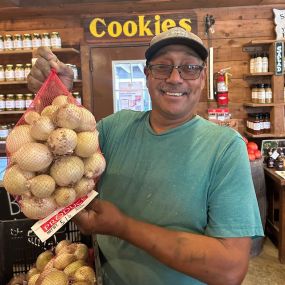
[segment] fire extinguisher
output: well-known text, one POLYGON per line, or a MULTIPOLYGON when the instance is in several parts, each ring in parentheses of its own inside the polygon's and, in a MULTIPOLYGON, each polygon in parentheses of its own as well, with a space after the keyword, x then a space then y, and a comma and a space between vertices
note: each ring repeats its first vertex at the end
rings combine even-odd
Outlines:
POLYGON ((228 105, 229 100, 228 97, 228 78, 231 74, 227 73, 230 68, 226 68, 219 71, 216 75, 216 80, 215 78, 216 86, 216 95, 219 108, 220 107, 227 107, 228 105))

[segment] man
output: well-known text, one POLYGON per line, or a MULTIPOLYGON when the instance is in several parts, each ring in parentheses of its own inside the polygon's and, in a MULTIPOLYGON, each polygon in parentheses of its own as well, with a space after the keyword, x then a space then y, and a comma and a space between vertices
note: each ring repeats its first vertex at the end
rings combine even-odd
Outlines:
MULTIPOLYGON (((180 28, 173 28, 154 37, 146 53, 147 63, 145 69, 147 84, 152 102, 152 111, 146 112, 122 111, 105 118, 98 123, 100 146, 107 162, 107 167, 98 184, 100 199, 96 199, 88 209, 81 211, 74 220, 84 233, 96 233, 103 258, 104 285, 162 285, 207 284, 228 285, 241 283, 247 271, 252 237, 263 235, 257 203, 253 186, 245 145, 240 135, 232 129, 215 125, 195 114, 195 110, 205 83, 206 74, 205 63, 208 53, 200 38, 195 35, 180 28)), ((49 51, 40 48, 38 59, 29 76, 29 85, 32 90, 37 90, 49 73, 50 67, 54 67, 67 87, 71 89, 70 71, 49 51)))

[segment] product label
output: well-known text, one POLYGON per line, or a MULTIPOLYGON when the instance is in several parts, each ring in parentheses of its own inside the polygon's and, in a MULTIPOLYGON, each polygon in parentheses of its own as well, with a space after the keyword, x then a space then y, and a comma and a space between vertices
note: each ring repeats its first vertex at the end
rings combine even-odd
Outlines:
POLYGON ((85 196, 78 199, 71 204, 65 207, 60 208, 55 211, 44 219, 40 220, 33 225, 31 229, 32 229, 42 242, 44 242, 53 235, 65 224, 80 211, 86 207, 99 193, 93 190, 85 196))

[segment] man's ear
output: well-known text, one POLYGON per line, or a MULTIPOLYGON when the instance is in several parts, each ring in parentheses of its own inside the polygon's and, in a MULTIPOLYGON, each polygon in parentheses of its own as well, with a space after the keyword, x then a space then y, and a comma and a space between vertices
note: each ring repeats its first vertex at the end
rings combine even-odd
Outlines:
POLYGON ((149 70, 146 65, 144 68, 144 73, 146 77, 149 75, 149 70))

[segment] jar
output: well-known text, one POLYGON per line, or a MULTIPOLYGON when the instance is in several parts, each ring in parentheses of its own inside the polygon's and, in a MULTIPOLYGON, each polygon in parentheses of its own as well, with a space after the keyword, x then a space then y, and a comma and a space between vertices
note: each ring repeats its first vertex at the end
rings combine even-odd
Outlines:
POLYGON ((267 53, 264 53, 262 57, 262 72, 266 73, 267 71, 268 73, 268 57, 267 53))
POLYGON ((260 132, 261 134, 265 132, 264 119, 264 117, 262 113, 259 113, 258 116, 259 116, 260 128, 260 132))
POLYGON ((5 106, 5 110, 7 111, 11 111, 15 110, 15 98, 14 94, 8 94, 6 95, 5 106))
POLYGON ((4 37, 4 49, 7 50, 13 50, 13 39, 12 35, 8 34, 7 33, 4 37))
POLYGON ((5 77, 6 81, 14 81, 15 79, 15 75, 14 68, 12 64, 7 64, 5 68, 5 77))
POLYGON ((27 93, 29 94, 25 94, 25 108, 28 109, 31 104, 33 100, 33 96, 34 97, 32 93, 27 93))
POLYGON ((61 48, 62 44, 61 45, 61 40, 60 36, 58 32, 52 32, 50 36, 51 46, 53 48, 61 48))
POLYGON ((42 42, 41 37, 39 33, 33 33, 32 40, 32 45, 33 49, 36 49, 42 45, 42 42))
POLYGON ((271 86, 270 84, 266 84, 265 87, 265 103, 272 103, 272 91, 271 86))
POLYGON ((2 65, 0 65, 0 81, 5 81, 5 77, 4 66, 2 65))
POLYGON ((23 81, 25 78, 24 68, 23 64, 16 64, 15 71, 15 80, 19 81, 23 81))
POLYGON ((13 45, 14 49, 21 49, 23 48, 23 44, 22 37, 20 34, 15 34, 13 37, 13 45))
POLYGON ((9 132, 8 126, 5 124, 0 124, 0 141, 5 141, 8 136, 9 132))
POLYGON ((5 111, 5 95, 4 94, 0 94, 0 112, 3 111, 5 111))
POLYGON ((23 94, 16 94, 15 97, 15 110, 19 111, 21 110, 25 110, 25 99, 23 94))
POLYGON ((78 104, 82 105, 82 102, 81 97, 79 92, 73 92, 72 94, 73 96, 76 100, 78 104))
POLYGON ((33 66, 29 63, 27 63, 26 65, 25 63, 24 72, 24 78, 27 79, 28 75, 29 74, 31 70, 31 66, 33 66))
POLYGON ((42 34, 41 45, 47 47, 51 47, 51 41, 49 33, 44 33, 42 34))
POLYGON ((23 49, 28 49, 26 50, 32 49, 32 38, 30 34, 26 33, 23 35, 23 49))
POLYGON ((262 71, 262 56, 259 54, 258 54, 255 60, 255 73, 261 73, 262 71))
POLYGON ((2 35, 0 35, 0 51, 4 50, 4 40, 2 35))

